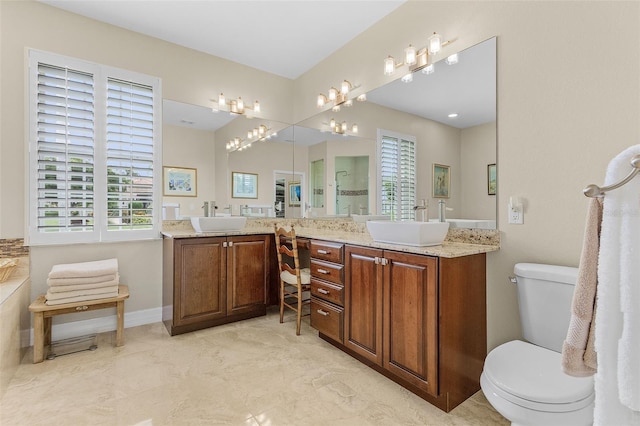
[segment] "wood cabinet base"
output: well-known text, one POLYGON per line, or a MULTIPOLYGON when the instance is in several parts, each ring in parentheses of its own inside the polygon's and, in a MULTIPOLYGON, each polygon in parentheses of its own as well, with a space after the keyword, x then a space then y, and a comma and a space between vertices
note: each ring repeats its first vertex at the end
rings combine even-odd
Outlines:
POLYGON ((234 322, 266 315, 266 305, 261 307, 256 308, 251 311, 240 314, 232 315, 221 318, 209 320, 205 320, 195 323, 183 325, 174 325, 171 320, 167 320, 163 321, 170 335, 172 336, 225 324, 234 322))
POLYGON ((361 362, 377 372, 383 375, 389 379, 400 385, 429 403, 446 412, 450 412, 454 408, 478 391, 480 388, 479 383, 475 390, 469 389, 472 392, 465 396, 457 392, 455 396, 446 391, 436 397, 428 393, 422 389, 413 385, 410 383, 398 378, 387 370, 363 356, 341 344, 337 342, 330 337, 319 332, 319 337, 361 362))

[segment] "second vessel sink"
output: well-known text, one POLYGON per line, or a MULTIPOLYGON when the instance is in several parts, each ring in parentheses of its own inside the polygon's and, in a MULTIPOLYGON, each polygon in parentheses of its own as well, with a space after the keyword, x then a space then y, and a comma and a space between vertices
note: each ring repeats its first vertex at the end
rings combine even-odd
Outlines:
POLYGON ((442 244, 447 234, 449 227, 449 223, 445 222, 427 222, 405 221, 367 221, 366 224, 370 234, 375 242, 415 246, 432 246, 442 244))
POLYGON ((238 231, 244 228, 247 218, 242 216, 216 216, 214 217, 191 217, 191 223, 196 233, 213 232, 238 231))

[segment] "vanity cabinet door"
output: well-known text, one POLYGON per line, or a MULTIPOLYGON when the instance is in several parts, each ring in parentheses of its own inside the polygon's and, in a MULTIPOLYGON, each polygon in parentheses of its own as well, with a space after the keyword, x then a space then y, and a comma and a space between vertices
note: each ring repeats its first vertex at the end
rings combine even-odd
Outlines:
POLYGON ((174 325, 186 325, 226 317, 226 251, 224 247, 226 238, 205 238, 176 240, 174 254, 176 267, 174 277, 174 325))
POLYGON ((227 238, 227 310, 228 315, 250 312, 258 308, 264 310, 266 306, 266 291, 269 274, 269 238, 266 234, 256 236, 240 236, 227 238))
POLYGON ((438 289, 437 258, 409 254, 397 252, 385 251, 383 307, 384 368, 395 375, 435 396, 438 396, 438 289))
POLYGON ((346 246, 345 253, 345 269, 346 273, 345 288, 345 296, 344 342, 345 346, 376 364, 382 366, 382 332, 383 328, 382 319, 382 266, 379 261, 382 257, 383 251, 378 249, 374 249, 352 246, 346 246))

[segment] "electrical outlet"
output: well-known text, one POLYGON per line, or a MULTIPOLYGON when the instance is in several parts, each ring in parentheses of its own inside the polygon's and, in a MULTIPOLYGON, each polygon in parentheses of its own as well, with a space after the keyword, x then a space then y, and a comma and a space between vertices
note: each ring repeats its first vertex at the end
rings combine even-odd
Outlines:
POLYGON ((523 209, 521 205, 509 205, 508 208, 508 223, 511 224, 523 224, 523 209))

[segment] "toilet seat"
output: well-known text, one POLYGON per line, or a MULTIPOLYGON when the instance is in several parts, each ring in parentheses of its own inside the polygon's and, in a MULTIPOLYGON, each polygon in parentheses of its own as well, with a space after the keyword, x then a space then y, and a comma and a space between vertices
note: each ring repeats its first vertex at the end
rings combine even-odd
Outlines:
POLYGON ((483 375, 492 392, 510 402, 533 410, 549 412, 567 412, 579 410, 591 404, 594 399, 594 386, 592 377, 579 378, 565 375, 561 367, 561 354, 526 342, 516 340, 504 344, 491 351, 485 361, 483 375))

